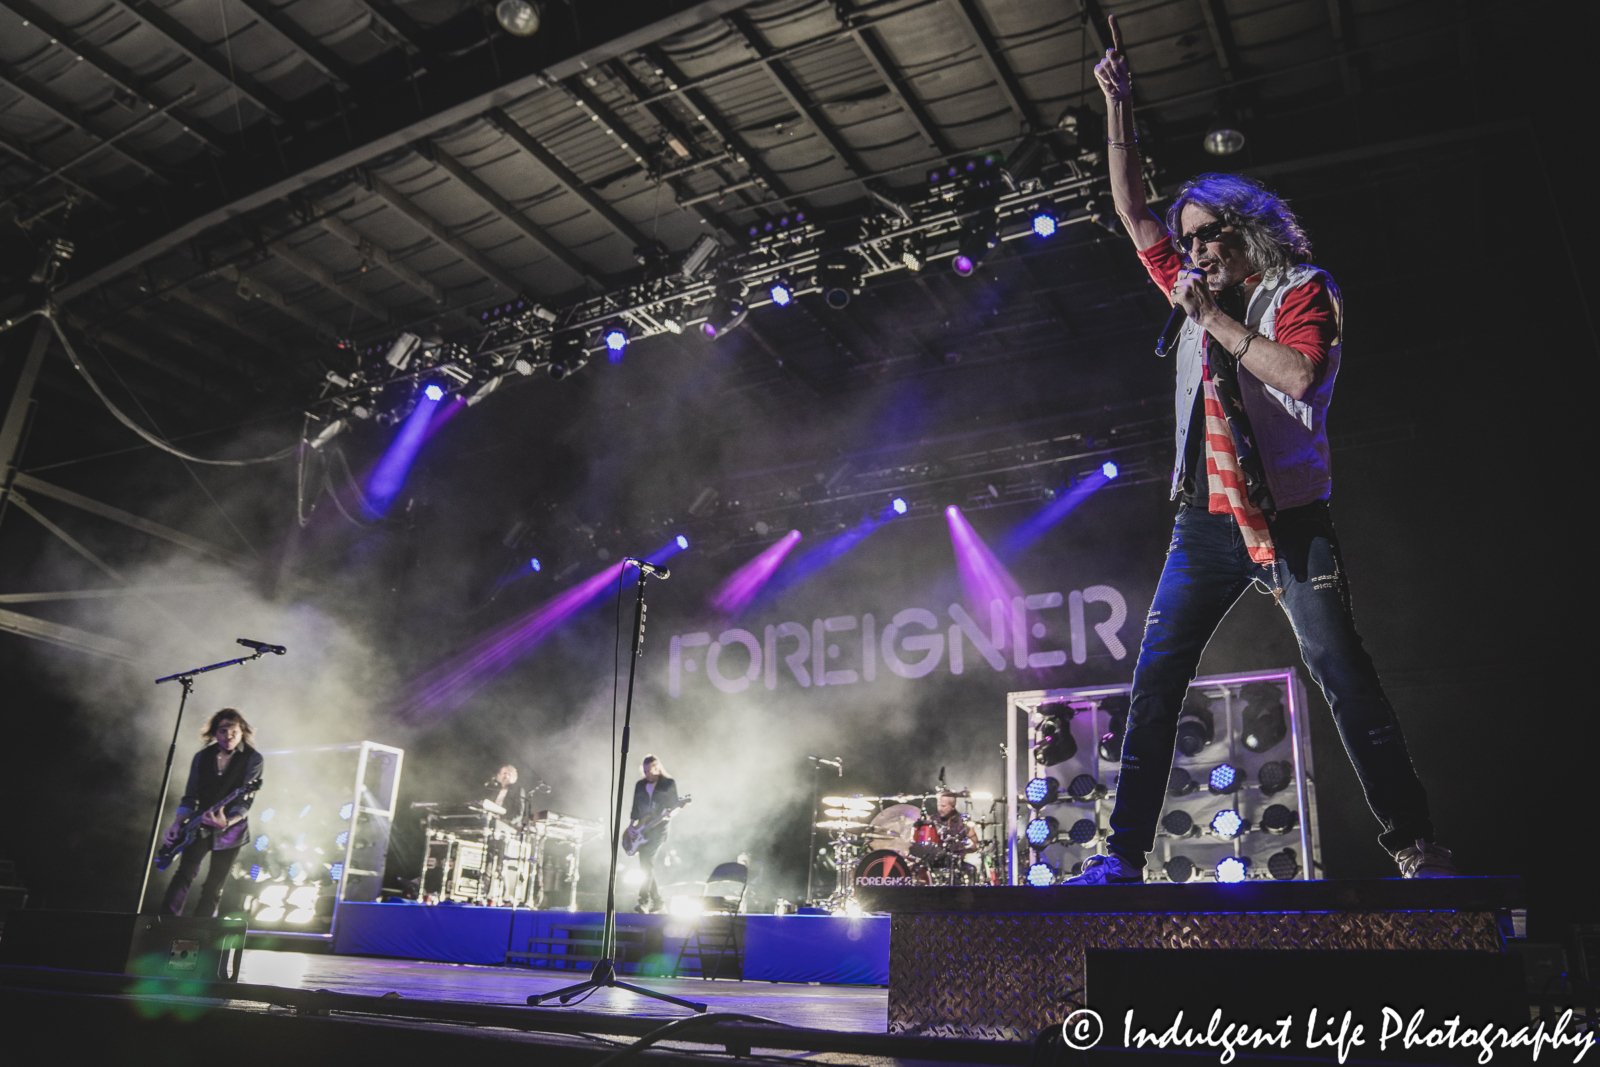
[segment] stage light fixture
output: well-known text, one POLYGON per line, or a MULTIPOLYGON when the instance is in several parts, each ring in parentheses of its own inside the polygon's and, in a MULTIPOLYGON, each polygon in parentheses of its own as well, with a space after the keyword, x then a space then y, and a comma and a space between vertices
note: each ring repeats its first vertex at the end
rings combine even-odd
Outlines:
POLYGON ((260 834, 253 840, 253 846, 257 852, 265 852, 269 845, 269 837, 265 834, 260 834))
POLYGON ((1165 863, 1164 869, 1169 881, 1175 883, 1187 883, 1195 876, 1195 866, 1191 860, 1183 856, 1174 856, 1165 863))
POLYGON ((1027 823, 1025 830, 1026 841, 1033 849, 1041 849, 1055 840, 1059 832, 1059 824, 1055 817, 1036 817, 1027 823))
POLYGON ((1059 229, 1059 219, 1053 207, 1042 203, 1033 209, 1031 221, 1031 229, 1038 237, 1047 238, 1055 235, 1059 229))
POLYGON ((1248 859, 1241 857, 1225 857, 1217 863, 1215 870, 1218 883, 1238 883, 1247 880, 1248 859))
POLYGON ((500 0, 495 9, 496 20, 507 33, 519 37, 528 37, 537 33, 541 25, 541 15, 539 5, 533 0, 500 0))
POLYGON ((1027 783, 1024 790, 1024 796, 1028 804, 1036 809, 1054 803, 1059 793, 1059 783, 1054 777, 1046 776, 1031 778, 1027 783))
POLYGON ((1244 821, 1237 811, 1233 809, 1224 809, 1216 813, 1211 821, 1210 826, 1211 830, 1220 837, 1232 839, 1243 832, 1246 826, 1244 821))
POLYGON ((428 400, 436 402, 442 400, 445 394, 445 390, 443 386, 437 383, 429 383, 423 387, 423 395, 428 400))
POLYGON ((339 808, 339 817, 341 820, 348 821, 354 813, 354 802, 346 802, 339 808))
POLYGON ((687 550, 689 546, 689 542, 686 536, 680 534, 675 539, 675 543, 680 550, 687 550))
POLYGON ((1176 747, 1185 757, 1193 757, 1214 739, 1214 718, 1204 695, 1191 691, 1186 700, 1177 723, 1176 747))
POLYGON ((1299 872, 1299 865, 1296 853, 1291 849, 1285 849, 1268 857, 1267 866, 1269 875, 1276 880, 1293 880, 1299 872))
POLYGON ((349 423, 343 418, 333 420, 323 427, 309 443, 310 448, 314 450, 320 450, 325 444, 347 428, 349 423))
POLYGON ((1099 827, 1093 819, 1084 818, 1076 821, 1068 831, 1068 839, 1075 845, 1081 846, 1097 839, 1099 835, 1099 827))
POLYGON ((629 332, 625 326, 615 323, 604 330, 601 338, 607 351, 609 361, 614 364, 620 363, 630 339, 629 332))
POLYGON ((735 282, 719 285, 716 293, 707 306, 706 318, 701 327, 702 334, 710 339, 720 338, 740 325, 748 314, 748 309, 745 305, 743 288, 735 282))
POLYGON ((992 208, 976 214, 963 225, 958 241, 957 252, 952 261, 952 267, 959 276, 966 277, 973 275, 977 265, 998 245, 997 218, 992 208))
POLYGON ((1208 778, 1208 786, 1211 793, 1219 795, 1234 792, 1241 783, 1241 775, 1238 769, 1229 764, 1224 763, 1213 769, 1208 778))
POLYGON ((1293 765, 1287 760, 1265 762, 1258 770, 1258 783, 1264 796, 1271 796, 1287 788, 1293 781, 1293 765))
POLYGON ((823 292, 825 301, 831 309, 841 310, 848 305, 853 294, 858 293, 861 287, 864 262, 860 256, 847 250, 841 250, 823 255, 818 264, 818 280, 823 292))
POLYGON ((1276 834, 1282 834, 1290 832, 1295 827, 1297 820, 1296 814, 1293 810, 1282 804, 1271 804, 1263 811, 1259 826, 1263 831, 1276 834))
POLYGON ((1116 463, 1109 460, 1102 464, 1101 469, 1102 475, 1108 479, 1115 479, 1120 473, 1119 469, 1116 463))
POLYGON ((785 278, 779 278, 772 283, 769 289, 769 294, 773 303, 780 307, 787 307, 794 301, 794 293, 792 285, 785 278))
POLYGON ((1169 797, 1180 798, 1196 791, 1198 787, 1191 774, 1184 768, 1173 768, 1169 773, 1169 778, 1167 790, 1169 797))
POLYGON ((290 863, 288 870, 288 876, 291 881, 300 881, 304 879, 305 869, 303 863, 297 860, 290 863))
POLYGON ((1077 754, 1077 744, 1070 731, 1069 724, 1073 716, 1072 708, 1064 708, 1062 713, 1045 715, 1036 728, 1036 738, 1033 748, 1036 762, 1042 766, 1055 766, 1071 759, 1077 754))
POLYGON ((1181 810, 1173 810, 1166 813, 1161 820, 1161 827, 1170 835, 1176 837, 1185 837, 1194 836, 1197 832, 1192 818, 1188 812, 1181 810))
POLYGON ((1242 131, 1236 128, 1236 124, 1219 117, 1211 125, 1203 139, 1203 147, 1208 154, 1219 156, 1233 155, 1242 150, 1246 142, 1246 136, 1242 131))
POLYGON ((1122 742, 1129 712, 1129 699, 1127 695, 1120 694, 1107 697, 1100 702, 1099 710, 1107 715, 1109 719, 1107 732, 1101 736, 1099 743, 1099 753, 1102 760, 1108 762, 1120 762, 1122 742))
POLYGON ((541 560, 535 557, 529 559, 529 566, 530 570, 536 573, 542 571, 542 564, 541 560))
POLYGON ((261 812, 258 817, 260 822, 265 823, 270 823, 276 814, 275 808, 269 807, 261 812))
POLYGON ((1067 788, 1068 795, 1078 801, 1095 800, 1103 798, 1107 792, 1106 786, 1087 773, 1082 773, 1072 779, 1067 788))
POLYGON ((1054 884, 1055 872, 1046 864, 1042 862, 1034 862, 1028 869, 1026 876, 1026 881, 1029 886, 1038 887, 1046 887, 1054 884))
POLYGON ((891 503, 891 507, 896 514, 901 515, 906 514, 909 509, 907 502, 902 498, 896 496, 891 503))
POLYGON ((1244 747, 1253 752, 1267 751, 1283 741, 1287 734, 1286 716, 1279 687, 1271 683, 1256 682, 1243 686, 1239 695, 1247 702, 1241 720, 1244 747))
POLYGON ((908 270, 915 273, 921 271, 927 262, 927 258, 925 242, 920 234, 902 238, 899 244, 899 258, 902 265, 908 270))
POLYGON ((341 862, 335 862, 329 865, 329 875, 332 882, 337 886, 342 879, 344 871, 344 864, 341 862))
POLYGON ((552 379, 560 381, 582 369, 586 364, 589 357, 581 337, 574 333, 561 334, 553 341, 550 361, 547 370, 552 379))

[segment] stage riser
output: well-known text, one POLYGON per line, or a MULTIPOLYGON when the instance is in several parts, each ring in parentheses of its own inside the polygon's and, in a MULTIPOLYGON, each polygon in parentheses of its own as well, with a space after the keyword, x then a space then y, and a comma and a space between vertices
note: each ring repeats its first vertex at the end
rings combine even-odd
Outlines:
POLYGON ((1109 914, 895 914, 892 919, 888 1019, 890 1033, 1027 1041, 1084 1003, 1088 949, 1220 949, 1307 952, 1337 950, 1438 950, 1502 952, 1504 943, 1495 911, 1109 914))

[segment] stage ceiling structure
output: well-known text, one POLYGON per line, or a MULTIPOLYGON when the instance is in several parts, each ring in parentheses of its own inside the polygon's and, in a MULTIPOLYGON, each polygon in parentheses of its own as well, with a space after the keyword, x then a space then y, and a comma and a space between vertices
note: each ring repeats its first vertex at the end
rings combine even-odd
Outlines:
MULTIPOLYGON (((459 0, 0 0, 0 210, 18 243, 7 272, 19 283, 46 240, 62 237, 75 247, 52 296, 69 331, 119 363, 128 388, 157 410, 203 413, 203 425, 301 406, 325 392, 328 371, 349 375, 362 349, 406 331, 470 339, 483 308, 520 297, 554 308, 639 278, 637 250, 658 242, 676 257, 706 233, 733 251, 753 225, 802 210, 819 219, 872 211, 876 193, 917 193, 930 165, 987 151, 1011 152, 1028 135, 1093 168, 1100 134, 1092 66, 1108 43, 1106 14, 1119 14, 1136 78, 1140 122, 1158 164, 1161 144, 1194 141, 1220 118, 1291 113, 1311 99, 1354 97, 1433 58, 1453 62, 1472 20, 1463 5, 1335 0, 889 0, 875 4, 808 0, 573 3, 545 0, 539 32, 523 39, 502 31, 489 4, 459 0)), ((817 399, 945 358, 918 326, 948 319, 966 281, 945 270, 888 276, 839 313, 807 298, 802 330, 756 314, 746 326, 768 363, 751 371, 771 388, 817 399)), ((992 265, 1025 307, 968 347, 968 359, 1127 334, 1161 312, 1130 258, 1082 226, 1048 254, 1072 257, 1072 272, 1030 254, 992 265)))

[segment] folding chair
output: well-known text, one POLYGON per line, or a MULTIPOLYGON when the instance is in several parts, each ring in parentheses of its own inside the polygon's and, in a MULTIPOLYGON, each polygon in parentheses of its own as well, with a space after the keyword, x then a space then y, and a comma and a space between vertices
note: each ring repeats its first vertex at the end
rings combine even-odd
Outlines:
POLYGON ((713 979, 719 976, 725 959, 731 955, 742 979, 742 953, 739 943, 737 922, 747 888, 748 870, 743 863, 730 862, 718 865, 709 876, 701 899, 702 913, 696 919, 692 931, 685 937, 672 973, 677 976, 686 957, 697 959, 701 978, 713 979), (737 883, 737 896, 712 895, 710 891, 713 883, 737 883), (705 962, 707 955, 714 957, 714 964, 708 973, 705 962))

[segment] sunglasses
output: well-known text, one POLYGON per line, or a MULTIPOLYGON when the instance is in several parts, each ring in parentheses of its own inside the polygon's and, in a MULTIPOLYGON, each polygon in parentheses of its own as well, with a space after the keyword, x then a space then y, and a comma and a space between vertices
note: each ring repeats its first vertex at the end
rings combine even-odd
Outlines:
POLYGON ((1201 226, 1191 233, 1178 238, 1179 245, 1186 252, 1193 248, 1193 244, 1197 240, 1204 244, 1208 244, 1218 239, 1228 224, 1221 220, 1217 220, 1201 226))

